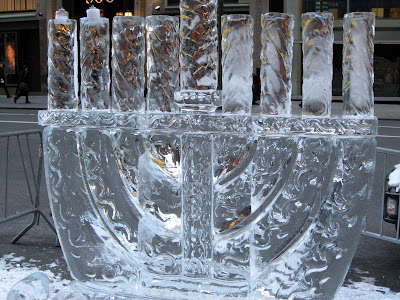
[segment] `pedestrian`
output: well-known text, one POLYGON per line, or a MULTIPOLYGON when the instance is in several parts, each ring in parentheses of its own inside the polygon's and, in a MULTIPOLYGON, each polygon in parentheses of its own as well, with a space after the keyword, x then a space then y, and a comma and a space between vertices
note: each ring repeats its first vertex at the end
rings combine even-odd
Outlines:
POLYGON ((30 75, 29 70, 27 65, 24 65, 21 71, 19 72, 18 77, 18 84, 16 92, 14 99, 14 103, 16 103, 17 99, 22 96, 26 96, 26 100, 25 103, 31 103, 29 100, 29 93, 30 75))
POLYGON ((5 73, 4 66, 1 62, 0 65, 0 87, 3 87, 7 96, 7 98, 9 98, 11 97, 7 88, 6 81, 6 75, 5 73))

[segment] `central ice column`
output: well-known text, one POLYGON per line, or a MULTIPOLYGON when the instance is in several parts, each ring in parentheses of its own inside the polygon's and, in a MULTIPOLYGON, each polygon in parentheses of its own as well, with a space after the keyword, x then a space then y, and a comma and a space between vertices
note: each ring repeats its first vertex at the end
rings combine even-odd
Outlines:
POLYGON ((325 116, 329 116, 331 112, 332 89, 333 67, 332 69, 333 51, 333 15, 330 13, 318 13, 310 12, 302 15, 303 59, 303 115, 325 116))
POLYGON ((216 90, 218 86, 218 45, 217 22, 217 0, 182 0, 180 3, 181 19, 180 30, 180 42, 181 40, 180 59, 181 69, 180 78, 181 92, 175 93, 175 102, 183 111, 215 111, 216 107, 220 105, 220 93, 216 90))

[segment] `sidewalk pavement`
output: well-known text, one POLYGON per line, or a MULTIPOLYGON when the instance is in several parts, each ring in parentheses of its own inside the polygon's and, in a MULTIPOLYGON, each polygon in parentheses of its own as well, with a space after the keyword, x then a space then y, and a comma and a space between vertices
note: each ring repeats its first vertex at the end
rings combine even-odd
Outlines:
MULTIPOLYGON (((7 99, 5 95, 0 95, 0 109, 32 109, 43 110, 47 109, 47 96, 39 95, 30 95, 29 99, 31 103, 25 105, 25 97, 21 97, 15 105, 12 97, 7 99)), ((377 102, 374 107, 375 115, 378 119, 387 120, 400 120, 400 104, 395 102, 389 104, 385 103, 377 102)), ((342 115, 342 102, 332 102, 332 116, 338 115, 342 115)), ((292 113, 296 115, 301 115, 301 109, 299 105, 301 101, 293 100, 292 103, 292 113)), ((253 112, 259 112, 259 106, 253 106, 253 112)))

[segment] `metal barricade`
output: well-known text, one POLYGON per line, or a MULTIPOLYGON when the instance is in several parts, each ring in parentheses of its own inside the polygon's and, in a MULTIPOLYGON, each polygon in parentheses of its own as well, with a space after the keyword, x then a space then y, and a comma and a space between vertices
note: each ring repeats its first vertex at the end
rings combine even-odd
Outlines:
MULTIPOLYGON (((388 175, 392 170, 393 166, 400 163, 400 151, 396 150, 377 147, 377 162, 375 174, 375 178, 376 178, 373 190, 372 200, 372 204, 367 215, 364 220, 364 225, 363 234, 368 236, 395 243, 400 244, 400 237, 399 239, 400 231, 400 223, 397 219, 397 224, 390 224, 384 220, 385 212, 385 197, 388 175)), ((400 216, 400 205, 397 205, 398 211, 397 216, 400 216)))
POLYGON ((53 231, 56 232, 54 225, 40 208, 40 187, 43 164, 43 156, 42 133, 40 130, 27 130, 5 133, 0 133, 0 143, 5 146, 5 161, 4 172, 0 182, 4 188, 4 192, 0 197, 4 197, 2 201, 3 211, 3 217, 0 217, 0 224, 7 222, 29 215, 33 215, 32 221, 10 242, 15 243, 35 225, 39 225, 40 216, 44 219, 53 231), (10 150, 10 143, 12 139, 16 139, 17 151, 13 154, 18 155, 19 152, 25 179, 30 200, 30 207, 25 209, 22 211, 10 214, 8 212, 10 203, 9 200, 10 183, 9 176, 11 151, 10 150), (35 170, 35 166, 31 149, 32 142, 31 141, 34 135, 39 135, 39 142, 37 170, 35 170), (26 149, 22 148, 26 145, 26 149))

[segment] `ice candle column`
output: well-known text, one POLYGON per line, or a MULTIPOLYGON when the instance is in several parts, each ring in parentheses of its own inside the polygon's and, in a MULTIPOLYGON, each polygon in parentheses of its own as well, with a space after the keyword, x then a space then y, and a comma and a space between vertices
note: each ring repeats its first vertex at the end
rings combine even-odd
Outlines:
POLYGON ((78 80, 77 76, 78 72, 77 28, 76 20, 68 19, 68 12, 63 9, 56 11, 54 20, 50 20, 48 24, 48 38, 49 42, 48 47, 48 110, 59 109, 78 109, 78 80))
POLYGON ((193 111, 214 112, 217 107, 221 105, 220 91, 217 90, 218 86, 218 45, 217 22, 217 14, 218 0, 182 0, 180 3, 180 14, 181 18, 180 29, 180 64, 181 68, 180 77, 180 85, 181 91, 174 94, 174 101, 181 111, 189 112, 193 111))
POLYGON ((218 86, 218 47, 217 24, 217 12, 218 0, 181 0, 180 4, 181 22, 180 26, 181 34, 181 49, 180 53, 181 73, 181 88, 185 90, 215 90, 218 86))
POLYGON ((261 21, 262 31, 261 36, 262 48, 260 56, 261 60, 261 70, 260 74, 261 84, 261 100, 260 104, 262 113, 272 115, 289 115, 291 112, 291 91, 292 87, 291 80, 293 49, 293 40, 294 18, 293 14, 277 13, 266 13, 261 16, 261 21))
POLYGON ((304 115, 325 116, 329 116, 331 112, 332 88, 333 67, 332 63, 333 55, 333 42, 334 38, 333 31, 333 15, 330 13, 321 13, 311 12, 302 15, 303 61, 302 111, 304 115))
POLYGON ((343 93, 344 115, 368 116, 374 114, 373 105, 374 94, 373 93, 373 83, 374 79, 373 66, 374 38, 375 28, 375 14, 366 12, 357 12, 346 14, 344 18, 343 33, 343 93))
POLYGON ((101 18, 99 9, 92 7, 87 10, 87 17, 80 19, 80 43, 81 87, 81 94, 82 110, 110 109, 110 100, 109 91, 110 85, 109 62, 109 20, 106 18, 101 18))
POLYGON ((112 109, 115 111, 145 111, 144 89, 145 81, 144 67, 145 59, 145 18, 134 16, 130 17, 126 16, 113 17, 112 30, 112 96, 113 94, 112 109))
POLYGON ((177 17, 162 15, 146 16, 147 63, 147 85, 148 89, 147 98, 148 111, 155 111, 168 112, 175 111, 174 101, 174 92, 178 89, 179 85, 179 18, 177 17))
POLYGON ((250 114, 252 106, 252 94, 253 46, 253 31, 254 23, 253 18, 249 15, 234 14, 232 15, 224 15, 221 20, 222 34, 222 96, 223 112, 228 113, 241 113, 250 114))

